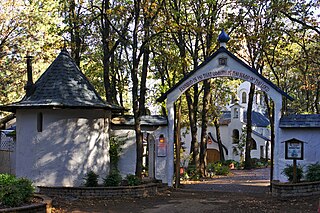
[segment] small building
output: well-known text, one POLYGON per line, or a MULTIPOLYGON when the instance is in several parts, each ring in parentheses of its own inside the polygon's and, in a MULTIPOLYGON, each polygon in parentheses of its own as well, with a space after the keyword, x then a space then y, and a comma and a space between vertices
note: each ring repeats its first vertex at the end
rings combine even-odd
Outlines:
POLYGON ((122 108, 105 102, 99 95, 82 72, 78 68, 66 49, 63 49, 53 62, 37 81, 33 84, 32 79, 31 58, 27 58, 28 68, 28 82, 26 88, 26 95, 21 101, 7 105, 0 106, 0 110, 9 111, 16 113, 16 145, 15 150, 16 154, 15 167, 15 174, 20 177, 26 177, 32 180, 38 186, 74 186, 81 185, 84 177, 87 172, 91 170, 103 177, 108 174, 109 168, 109 136, 111 117, 112 112, 122 110, 122 108))
MULTIPOLYGON (((294 114, 283 116, 280 120, 280 125, 281 139, 280 137, 281 144, 279 147, 279 152, 274 154, 279 157, 279 170, 283 171, 287 164, 292 164, 292 160, 285 160, 285 143, 283 142, 293 139, 295 139, 303 142, 304 152, 303 156, 303 160, 298 160, 297 163, 301 165, 306 169, 306 166, 320 161, 320 114, 294 114)), ((281 181, 287 181, 287 179, 282 173, 279 179, 281 181)))
MULTIPOLYGON (((143 176, 150 179, 160 180, 164 183, 167 183, 167 177, 166 173, 167 169, 166 165, 167 153, 166 154, 167 145, 166 140, 168 132, 167 125, 167 119, 165 116, 153 115, 147 115, 145 116, 141 116, 141 128, 143 135, 143 145, 144 149, 143 156, 143 176)), ((134 118, 130 115, 123 116, 112 117, 110 137, 114 137, 120 140, 124 140, 118 164, 118 168, 122 176, 124 177, 128 174, 134 174, 136 166, 136 149, 134 123, 134 118)))

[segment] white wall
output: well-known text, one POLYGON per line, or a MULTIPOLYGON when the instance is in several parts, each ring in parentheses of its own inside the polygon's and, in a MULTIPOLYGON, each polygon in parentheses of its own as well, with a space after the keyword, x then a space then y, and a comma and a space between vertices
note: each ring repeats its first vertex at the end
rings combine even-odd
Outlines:
MULTIPOLYGON (((231 144, 232 144, 232 140, 231 135, 229 138, 229 130, 227 126, 223 125, 224 126, 220 126, 220 134, 223 145, 225 145, 228 149, 228 155, 225 154, 225 158, 228 159, 233 159, 232 148, 230 148, 231 144), (230 151, 231 149, 231 153, 230 151)), ((191 132, 185 128, 182 128, 181 131, 181 141, 185 143, 184 147, 185 146, 186 147, 184 156, 186 157, 189 155, 191 147, 191 140, 192 140, 191 136, 191 132)), ((208 126, 207 132, 209 133, 209 131, 212 135, 214 139, 217 139, 215 127, 213 126, 208 126)), ((215 149, 219 151, 219 148, 217 143, 213 142, 211 144, 207 144, 207 149, 215 149)), ((198 126, 197 135, 197 139, 200 144, 201 131, 201 128, 199 127, 198 126)))
POLYGON ((320 135, 320 128, 280 128, 280 142, 281 143, 277 144, 279 151, 278 156, 275 156, 275 168, 278 172, 274 179, 282 181, 287 181, 287 178, 281 173, 287 164, 293 164, 293 160, 285 160, 285 145, 284 141, 286 141, 290 139, 295 138, 301 141, 306 142, 304 145, 304 160, 297 160, 297 163, 303 166, 305 171, 307 166, 307 165, 313 163, 320 162, 320 145, 319 141, 320 135))
POLYGON ((108 136, 110 116, 110 112, 102 110, 74 110, 61 109, 51 110, 17 110, 17 125, 16 168, 16 175, 32 179, 36 185, 55 186, 77 186, 82 184, 86 173, 91 170, 102 176, 107 175, 109 168, 109 152, 108 136), (37 113, 43 112, 43 132, 37 132, 37 113))
MULTIPOLYGON (((243 123, 239 120, 241 119, 233 119, 229 126, 224 125, 220 126, 220 134, 223 145, 227 147, 228 151, 228 155, 225 155, 225 159, 228 160, 232 159, 233 160, 240 161, 240 155, 235 155, 233 152, 233 147, 237 144, 233 144, 232 136, 234 128, 239 130, 239 135, 241 138, 243 123)), ((251 158, 256 158, 260 159, 260 146, 264 146, 264 150, 266 146, 265 141, 266 143, 266 141, 259 137, 253 134, 252 135, 253 139, 256 141, 257 149, 251 151, 251 158)), ((191 142, 191 132, 184 128, 180 131, 186 134, 182 134, 182 141, 186 143, 185 144, 186 150, 184 156, 186 156, 189 152, 190 154, 191 142)), ((211 132, 212 136, 216 139, 217 139, 215 127, 213 126, 208 126, 208 128, 207 133, 211 132)), ((211 144, 207 144, 207 149, 215 149, 219 151, 218 144, 214 142, 211 144)), ((199 144, 200 142, 201 132, 201 128, 199 127, 198 126, 197 137, 199 144)), ((270 154, 270 146, 269 149, 268 153, 270 154)))
MULTIPOLYGON (((121 138, 125 138, 125 143, 122 147, 122 152, 118 164, 118 168, 123 178, 128 174, 135 174, 136 160, 136 155, 135 132, 132 128, 123 126, 121 129, 115 127, 111 132, 111 136, 117 136, 121 138)), ((162 133, 167 140, 168 131, 167 127, 160 127, 155 130, 146 130, 142 128, 142 132, 146 132, 152 134, 155 140, 155 179, 160 180, 164 183, 167 183, 167 168, 166 164, 167 160, 167 156, 157 156, 158 151, 159 137, 162 133)))

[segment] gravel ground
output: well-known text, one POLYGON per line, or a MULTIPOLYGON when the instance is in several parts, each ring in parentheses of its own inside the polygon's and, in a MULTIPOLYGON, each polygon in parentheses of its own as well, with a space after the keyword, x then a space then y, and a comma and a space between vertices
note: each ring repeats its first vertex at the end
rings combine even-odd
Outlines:
POLYGON ((55 198, 53 204, 54 208, 53 213, 69 212, 74 213, 80 213, 93 212, 100 213, 104 212, 109 213, 192 213, 230 212, 241 213, 261 212, 280 213, 286 212, 291 213, 318 212, 320 196, 316 196, 299 198, 281 199, 273 198, 269 192, 269 169, 259 169, 257 170, 245 171, 243 170, 239 171, 233 170, 233 175, 226 177, 215 177, 209 180, 198 182, 184 182, 182 187, 178 189, 169 189, 164 191, 157 196, 137 199, 122 199, 124 198, 109 200, 70 200, 63 198, 55 198))

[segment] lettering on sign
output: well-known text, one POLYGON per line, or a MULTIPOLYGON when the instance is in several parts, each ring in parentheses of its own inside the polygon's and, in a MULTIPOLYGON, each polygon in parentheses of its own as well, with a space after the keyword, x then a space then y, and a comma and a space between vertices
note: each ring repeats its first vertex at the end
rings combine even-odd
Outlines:
POLYGON ((213 72, 213 71, 205 73, 199 75, 194 77, 186 82, 181 86, 179 88, 180 91, 182 92, 189 88, 191 86, 197 83, 206 79, 217 77, 232 77, 248 81, 256 85, 262 89, 263 91, 268 92, 270 89, 270 87, 263 81, 256 77, 237 71, 232 71, 234 70, 228 71, 224 70, 221 70, 213 72))
POLYGON ((301 141, 295 140, 297 139, 291 139, 293 140, 285 141, 285 159, 292 159, 303 160, 303 142, 301 141))

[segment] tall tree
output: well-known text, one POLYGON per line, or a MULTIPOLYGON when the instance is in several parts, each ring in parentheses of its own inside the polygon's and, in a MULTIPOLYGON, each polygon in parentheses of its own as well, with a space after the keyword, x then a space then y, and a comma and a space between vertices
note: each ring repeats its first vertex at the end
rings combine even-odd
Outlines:
POLYGON ((139 72, 139 67, 143 54, 147 54, 144 62, 144 66, 147 66, 148 62, 147 60, 149 52, 148 45, 154 37, 158 34, 154 31, 152 35, 148 33, 141 35, 141 32, 145 32, 140 28, 149 28, 155 20, 161 8, 162 2, 154 1, 150 1, 135 0, 133 7, 133 16, 132 37, 131 42, 132 58, 130 72, 131 72, 132 88, 132 105, 134 117, 134 125, 136 136, 136 175, 141 178, 142 170, 142 165, 143 145, 141 129, 141 113, 140 109, 145 109, 145 107, 140 105, 145 105, 145 97, 142 97, 146 90, 145 83, 147 76, 147 68, 145 67, 142 71, 143 73, 139 72), (141 19, 141 14, 144 14, 145 19, 141 19))
POLYGON ((1 104, 17 101, 25 94, 23 88, 25 84, 26 75, 26 66, 24 57, 28 54, 34 57, 33 63, 34 81, 45 70, 56 54, 56 49, 60 49, 63 43, 62 39, 59 35, 60 31, 59 26, 62 20, 59 16, 58 9, 58 2, 52 1, 36 1, 8 0, 0 2, 0 71, 0 82, 1 86, 0 95, 0 100, 1 104))
MULTIPOLYGON (((271 11, 272 6, 269 1, 262 0, 260 1, 239 1, 239 5, 241 9, 240 17, 240 21, 241 25, 247 27, 241 27, 239 30, 242 34, 245 40, 247 54, 246 59, 251 66, 261 73, 263 69, 264 65, 263 56, 263 51, 266 47, 266 42, 268 41, 269 37, 270 30, 275 19, 275 15, 271 11)), ((248 169, 252 168, 251 161, 252 125, 252 110, 253 100, 255 89, 255 85, 251 84, 249 93, 247 113, 246 136, 245 159, 245 168, 248 169)))
POLYGON ((208 117, 208 113, 210 106, 210 99, 211 94, 210 91, 211 87, 210 86, 210 78, 209 80, 205 80, 203 84, 204 88, 203 100, 202 117, 201 133, 200 150, 200 173, 204 178, 206 175, 206 169, 207 161, 206 163, 207 149, 207 133, 208 117))
MULTIPOLYGON (((166 13, 168 17, 174 24, 175 28, 173 28, 171 36, 174 42, 177 46, 179 50, 179 54, 180 58, 182 67, 182 72, 185 76, 189 70, 187 59, 188 50, 187 43, 187 35, 186 31, 191 29, 187 28, 189 20, 188 19, 188 15, 190 11, 188 11, 188 2, 183 0, 176 0, 167 2, 166 13)), ((192 153, 192 164, 196 165, 198 172, 200 168, 199 159, 199 144, 197 138, 197 118, 199 97, 198 90, 198 86, 196 83, 193 88, 186 91, 185 94, 188 105, 188 112, 190 124, 191 132, 192 139, 190 152, 192 153)), ((196 67, 198 62, 197 57, 198 57, 197 53, 200 48, 196 45, 200 43, 198 38, 194 49, 189 49, 189 52, 194 56, 191 56, 194 62, 193 67, 196 67)), ((192 46, 192 42, 190 39, 190 43, 192 46)), ((197 34, 199 35, 199 31, 197 34)))
POLYGON ((66 28, 65 30, 68 35, 70 42, 71 55, 78 67, 80 67, 81 58, 81 54, 84 50, 85 43, 85 37, 89 34, 89 30, 83 30, 86 29, 90 29, 90 28, 86 22, 86 19, 84 14, 83 8, 87 6, 88 5, 84 5, 84 2, 80 2, 73 0, 68 1, 64 0, 61 0, 60 4, 62 4, 62 14, 65 18, 64 23, 66 24, 66 28))
MULTIPOLYGON (((125 4, 125 2, 115 2, 108 0, 104 0, 102 1, 96 1, 98 2, 91 1, 91 11, 95 14, 94 18, 95 17, 97 28, 100 33, 102 52, 103 74, 103 78, 105 93, 106 100, 111 103, 115 103, 118 104, 117 93, 118 89, 122 87, 117 88, 118 82, 117 74, 118 74, 116 65, 118 58, 116 53, 118 49, 120 44, 124 45, 126 49, 127 40, 126 36, 128 35, 129 25, 130 25, 134 15, 132 5, 125 4)), ((120 48, 120 54, 122 54, 123 48, 120 48)))

